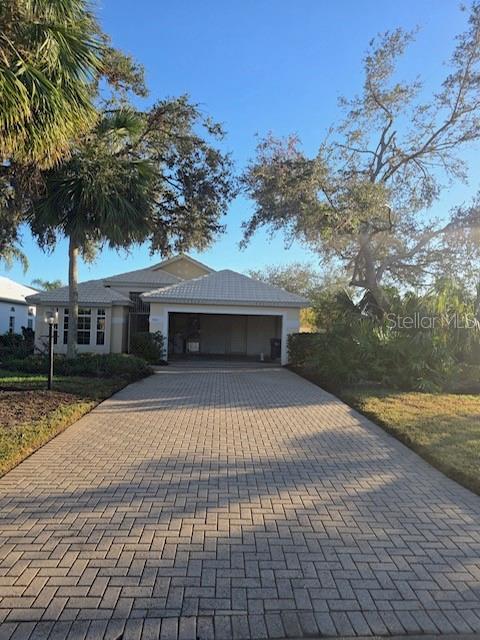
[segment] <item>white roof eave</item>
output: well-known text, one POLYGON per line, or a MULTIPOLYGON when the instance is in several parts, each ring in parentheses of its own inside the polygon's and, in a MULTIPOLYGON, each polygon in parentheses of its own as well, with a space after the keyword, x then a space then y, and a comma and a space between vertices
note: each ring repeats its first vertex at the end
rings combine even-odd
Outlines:
POLYGON ((199 305, 226 306, 240 306, 263 307, 290 308, 307 308, 310 304, 307 300, 303 301, 266 301, 242 300, 220 299, 194 298, 183 297, 149 296, 144 293, 141 297, 145 302, 164 304, 170 303, 177 304, 199 305))

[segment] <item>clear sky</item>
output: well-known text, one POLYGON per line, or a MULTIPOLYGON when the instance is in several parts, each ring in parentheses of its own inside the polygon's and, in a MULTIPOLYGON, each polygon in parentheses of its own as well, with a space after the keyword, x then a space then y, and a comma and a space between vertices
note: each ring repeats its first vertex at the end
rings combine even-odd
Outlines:
MULTIPOLYGON (((111 35, 114 45, 131 54, 145 66, 151 100, 187 93, 211 116, 224 124, 227 132, 225 148, 231 151, 239 172, 253 154, 256 143, 255 135, 299 133, 307 152, 314 152, 328 127, 338 118, 337 98, 341 95, 350 96, 361 88, 361 60, 370 39, 380 32, 400 26, 420 29, 415 43, 402 63, 404 77, 423 76, 428 86, 435 87, 442 77, 442 61, 449 57, 456 35, 464 29, 467 15, 461 12, 457 0, 252 0, 103 0, 97 7, 104 30, 111 35)), ((282 237, 269 241, 265 233, 257 235, 246 250, 240 252, 241 222, 248 217, 252 204, 240 197, 231 206, 226 219, 227 233, 203 254, 191 254, 215 268, 230 268, 241 271, 266 265, 308 260, 315 263, 315 256, 297 244, 285 251, 282 237)), ((67 279, 67 248, 64 242, 59 243, 53 254, 43 254, 25 232, 23 244, 31 266, 25 275, 18 264, 5 275, 28 284, 34 277, 67 279)), ((104 250, 93 265, 80 265, 80 280, 100 277, 145 266, 161 259, 157 256, 150 257, 147 247, 137 247, 127 256, 104 250)), ((445 193, 435 211, 442 215, 454 204, 466 201, 479 186, 480 176, 475 155, 470 153, 472 167, 470 187, 459 186, 445 193)))

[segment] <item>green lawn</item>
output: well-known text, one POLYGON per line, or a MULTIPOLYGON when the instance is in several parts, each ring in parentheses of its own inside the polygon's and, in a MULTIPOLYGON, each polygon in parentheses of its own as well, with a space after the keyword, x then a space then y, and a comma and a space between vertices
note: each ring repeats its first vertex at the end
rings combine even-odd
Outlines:
POLYGON ((0 475, 4 474, 30 454, 93 408, 96 404, 124 386, 126 382, 124 378, 57 377, 54 381, 54 388, 51 393, 46 390, 46 376, 37 374, 19 373, 0 369, 0 475))
POLYGON ((342 399, 391 433, 444 473, 480 495, 480 395, 463 395, 439 393, 401 392, 390 390, 363 390, 347 390, 339 394, 342 399))

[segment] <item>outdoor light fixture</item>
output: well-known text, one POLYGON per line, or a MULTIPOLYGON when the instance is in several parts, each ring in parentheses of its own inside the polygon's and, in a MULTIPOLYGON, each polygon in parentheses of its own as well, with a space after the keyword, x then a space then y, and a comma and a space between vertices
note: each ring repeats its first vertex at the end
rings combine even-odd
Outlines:
POLYGON ((50 391, 52 388, 53 375, 54 353, 54 325, 58 323, 58 311, 47 310, 45 314, 45 319, 48 325, 49 329, 48 335, 49 341, 49 360, 48 383, 47 387, 50 391))

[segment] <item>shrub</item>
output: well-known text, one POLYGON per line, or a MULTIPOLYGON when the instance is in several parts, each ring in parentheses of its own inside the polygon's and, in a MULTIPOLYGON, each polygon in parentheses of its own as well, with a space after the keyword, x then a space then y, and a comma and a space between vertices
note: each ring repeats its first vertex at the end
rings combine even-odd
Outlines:
POLYGON ((448 344, 439 336, 426 331, 418 331, 414 333, 390 330, 386 327, 369 319, 361 319, 356 322, 340 324, 324 334, 293 334, 289 340, 290 363, 294 367, 300 367, 324 387, 334 391, 351 384, 382 384, 403 389, 414 389, 431 392, 436 390, 452 388, 457 380, 462 379, 462 365, 448 344))
MULTIPOLYGON (((135 380, 151 374, 152 369, 144 359, 124 354, 81 354, 72 359, 68 359, 64 356, 56 355, 54 359, 54 370, 56 375, 71 376, 83 376, 107 378, 114 377, 122 377, 128 380, 135 380)), ((12 370, 31 373, 48 373, 48 357, 41 355, 32 355, 22 359, 12 359, 3 363, 2 367, 12 370)))
POLYGON ((33 353, 34 345, 34 333, 32 329, 22 327, 22 334, 12 333, 6 333, 0 336, 0 358, 23 358, 33 353))
POLYGON ((157 331, 153 333, 144 332, 135 334, 131 336, 130 345, 130 352, 134 355, 143 359, 152 364, 161 364, 165 362, 165 341, 162 333, 157 331))
POLYGON ((381 319, 368 313, 368 308, 338 295, 332 303, 331 316, 333 320, 322 334, 294 334, 289 340, 290 361, 293 367, 299 367, 317 382, 333 391, 350 384, 380 384, 405 389, 415 389, 424 391, 453 390, 474 392, 480 388, 480 324, 476 302, 472 294, 451 280, 443 279, 422 297, 412 293, 392 297, 392 313, 381 319), (416 321, 407 325, 396 321, 397 316, 416 321), (470 318, 468 330, 461 324, 466 318, 470 318), (419 318, 427 318, 425 329, 419 318))
POLYGON ((294 366, 300 367, 306 365, 314 351, 321 351, 323 347, 323 334, 317 333, 296 333, 288 336, 288 341, 287 345, 290 363, 294 366))

